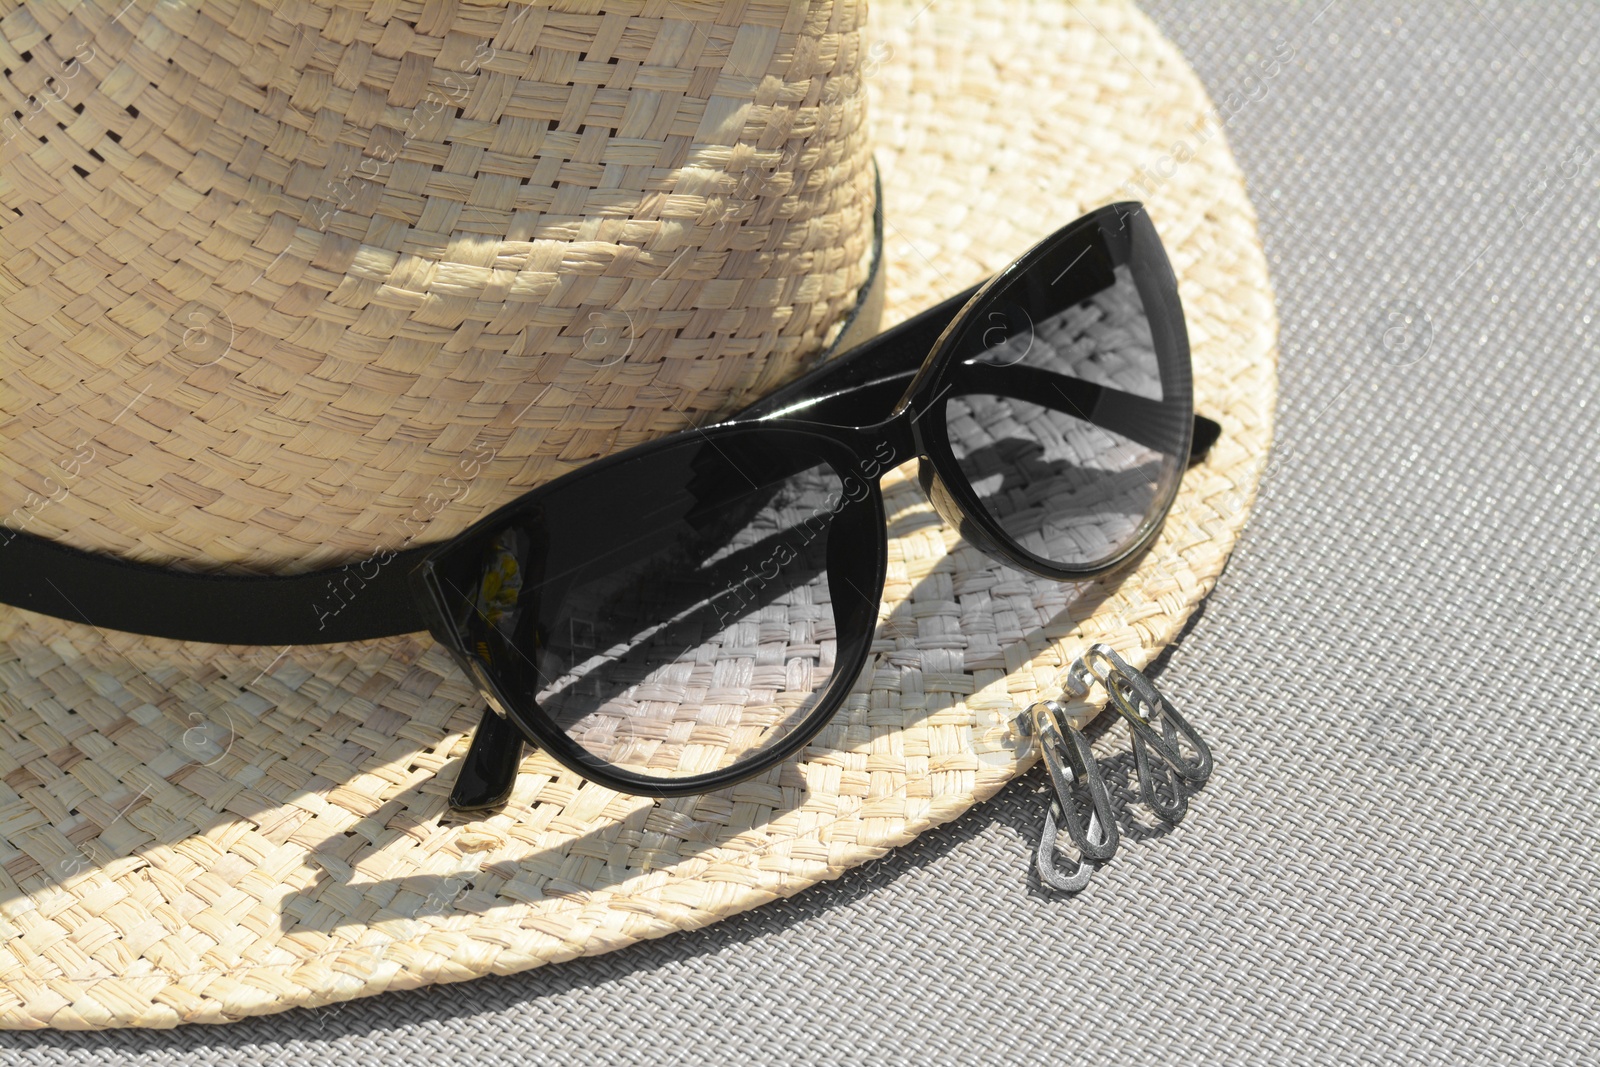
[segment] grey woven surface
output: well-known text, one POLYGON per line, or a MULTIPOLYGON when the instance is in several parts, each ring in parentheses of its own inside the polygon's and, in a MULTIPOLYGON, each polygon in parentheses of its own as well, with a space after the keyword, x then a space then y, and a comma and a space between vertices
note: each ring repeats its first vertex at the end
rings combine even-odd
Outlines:
MULTIPOLYGON (((1219 769, 1175 832, 1131 840, 1085 894, 1068 900, 1042 894, 1024 871, 1043 811, 1035 774, 955 824, 837 882, 700 931, 541 971, 212 1028, 161 1033, 0 1035, 0 1060, 9 1064, 546 1063, 874 1063, 1230 1061, 1591 1062, 1600 1032, 1600 682, 1600 582, 1592 547, 1600 514, 1600 400, 1596 368, 1600 273, 1600 5, 1331 3, 1184 5, 1164 0, 1151 8, 1220 101, 1245 91, 1228 129, 1260 214, 1283 319, 1280 447, 1256 516, 1208 607, 1158 675, 1162 686, 1209 734, 1219 769), (1297 57, 1264 84, 1245 79, 1285 39, 1297 57)), ((1119 729, 1099 741, 1115 767, 1127 742, 1119 729)))

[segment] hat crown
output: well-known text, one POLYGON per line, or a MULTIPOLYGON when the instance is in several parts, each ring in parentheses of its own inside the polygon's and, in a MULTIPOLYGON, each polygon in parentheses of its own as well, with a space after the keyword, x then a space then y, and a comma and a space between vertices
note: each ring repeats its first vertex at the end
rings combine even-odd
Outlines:
POLYGON ((356 8, 321 0, 281 11, 265 0, 225 5, 135 5, 118 20, 96 6, 21 8, 5 20, 14 84, 38 106, 8 127, 0 314, 8 340, 0 357, 0 514, 6 524, 82 548, 173 566, 289 572, 450 536, 502 502, 585 462, 736 407, 798 373, 852 304, 866 275, 873 193, 861 76, 862 3, 494 3, 356 8))

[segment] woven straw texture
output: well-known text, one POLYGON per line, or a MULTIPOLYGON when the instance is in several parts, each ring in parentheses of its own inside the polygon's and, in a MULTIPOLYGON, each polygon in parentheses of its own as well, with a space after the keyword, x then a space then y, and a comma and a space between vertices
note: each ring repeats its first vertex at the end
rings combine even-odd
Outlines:
POLYGON ((7 93, 28 121, 8 124, 3 190, 8 254, 0 262, 5 336, 0 513, 77 547, 188 567, 292 571, 358 555, 397 538, 443 540, 501 501, 594 458, 738 406, 793 376, 852 302, 868 267, 872 180, 861 83, 864 8, 852 3, 493 3, 95 1, 5 5, 7 93), (424 504, 472 446, 490 455, 469 493, 424 504))
POLYGON ((1271 435, 1276 323, 1253 213, 1202 88, 1180 57, 1136 10, 1124 4, 1040 2, 997 14, 978 3, 877 4, 859 72, 870 92, 873 144, 885 181, 890 322, 985 276, 1058 224, 1112 198, 1144 198, 1175 261, 1193 343, 1197 407, 1223 423, 1223 438, 1204 464, 1190 471, 1160 539, 1136 571, 1115 585, 1038 582, 993 564, 942 525, 902 470, 884 483, 890 518, 890 576, 871 662, 839 717, 799 758, 768 777, 704 797, 654 802, 604 791, 531 754, 508 806, 485 819, 451 819, 444 798, 480 705, 442 651, 422 637, 293 649, 225 648, 136 638, 4 610, 0 661, 0 1017, 10 1026, 92 1027, 214 1021, 537 966, 704 924, 798 891, 884 853, 986 798, 1034 759, 1010 732, 1011 717, 1036 698, 1060 695, 1063 669, 1089 640, 1107 640, 1140 666, 1171 641, 1220 572, 1244 520, 1271 435), (1132 189, 1127 176, 1176 153, 1184 158, 1132 189))

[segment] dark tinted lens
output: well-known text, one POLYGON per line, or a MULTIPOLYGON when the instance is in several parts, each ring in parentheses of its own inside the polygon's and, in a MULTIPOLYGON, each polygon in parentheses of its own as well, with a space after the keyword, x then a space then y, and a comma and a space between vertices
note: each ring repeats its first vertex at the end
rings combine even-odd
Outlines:
POLYGON ((950 444, 960 472, 1006 535, 1035 555, 1058 565, 1089 568, 1113 559, 1132 545, 1165 510, 1184 468, 1193 420, 1186 346, 1174 339, 1170 323, 1153 322, 1148 303, 1167 306, 1158 289, 1171 272, 1138 263, 1139 241, 1119 258, 1101 239, 1072 242, 1042 261, 978 315, 965 333, 943 402, 950 444))
POLYGON ((827 553, 836 516, 852 504, 839 477, 823 457, 794 446, 698 438, 545 500, 541 511, 506 527, 480 546, 474 602, 460 626, 473 652, 523 711, 535 707, 595 762, 653 777, 674 778, 728 769, 779 744, 806 718, 833 677, 837 644, 827 553))

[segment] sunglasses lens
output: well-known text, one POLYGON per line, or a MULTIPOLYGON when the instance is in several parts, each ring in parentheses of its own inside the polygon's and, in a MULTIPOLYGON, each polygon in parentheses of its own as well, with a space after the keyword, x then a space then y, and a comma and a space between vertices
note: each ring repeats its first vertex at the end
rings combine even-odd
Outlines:
POLYGON ((669 779, 727 770, 777 746, 804 721, 833 679, 837 647, 834 596, 829 577, 829 544, 850 488, 823 457, 791 441, 762 444, 759 434, 740 438, 700 436, 547 495, 538 512, 519 518, 479 544, 458 627, 471 653, 525 714, 540 714, 576 745, 584 761, 653 778, 669 779))
POLYGON ((962 336, 943 401, 948 440, 961 475, 1005 534, 1033 555, 1062 567, 1093 568, 1124 554, 1165 512, 1186 464, 1193 418, 1187 347, 1180 318, 1175 329, 1165 309, 1178 307, 1169 269, 1152 228, 1138 215, 1132 239, 1110 245, 1095 232, 1052 250, 980 311, 962 336), (1160 256, 1159 265, 1140 261, 1139 256, 1160 256))

